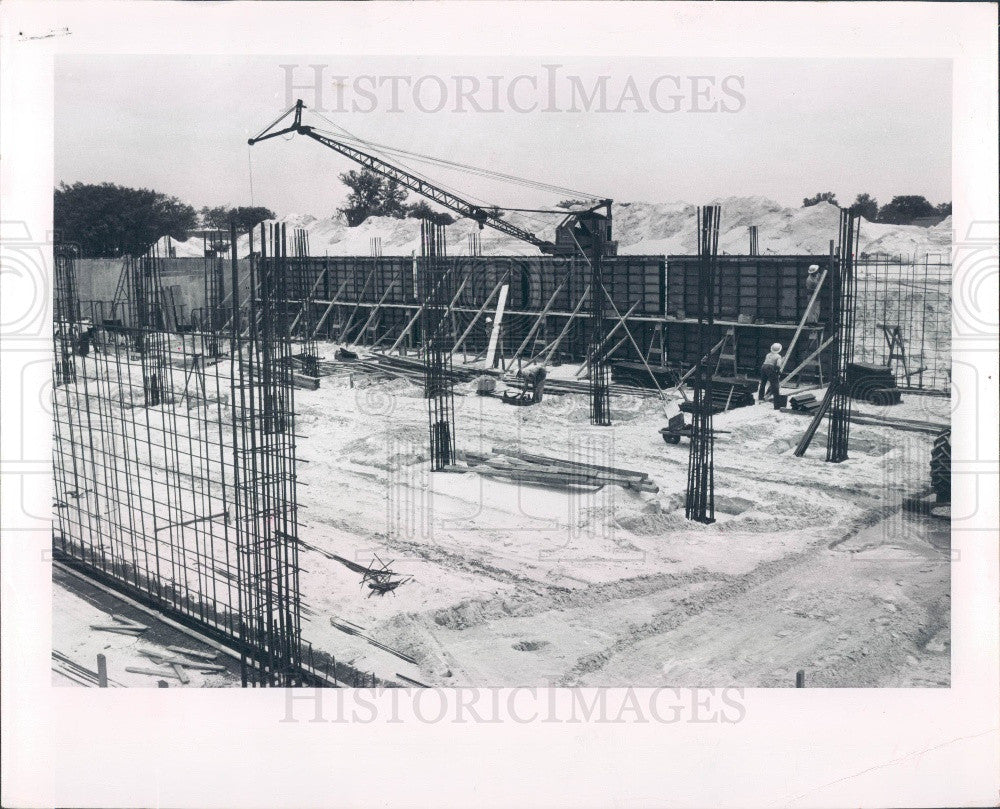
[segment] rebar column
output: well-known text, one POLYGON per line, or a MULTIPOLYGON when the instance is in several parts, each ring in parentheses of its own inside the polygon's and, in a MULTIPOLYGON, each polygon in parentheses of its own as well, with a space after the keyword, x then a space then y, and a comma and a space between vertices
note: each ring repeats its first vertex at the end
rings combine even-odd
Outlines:
POLYGON ((298 341, 300 345, 299 359, 304 373, 314 377, 318 376, 318 349, 315 337, 315 306, 311 280, 306 276, 304 269, 310 266, 309 233, 304 229, 295 229, 293 243, 295 261, 294 289, 290 290, 291 295, 296 299, 301 301, 299 309, 300 328, 298 341))
POLYGON ((714 523, 714 483, 713 380, 714 370, 710 364, 711 342, 713 337, 715 286, 721 206, 711 205, 699 208, 697 218, 699 266, 697 312, 699 327, 699 359, 693 379, 694 392, 685 515, 689 519, 707 524, 714 523))
POLYGON ((75 274, 75 258, 70 248, 59 247, 54 250, 54 281, 53 316, 55 343, 54 384, 58 386, 76 381, 76 370, 74 357, 78 341, 85 339, 82 329, 75 274))
POLYGON ((428 404, 431 470, 440 470, 453 463, 455 457, 454 404, 451 349, 455 340, 448 308, 453 294, 450 269, 446 260, 446 236, 444 227, 422 219, 421 226, 421 255, 418 265, 418 288, 420 297, 424 304, 421 321, 424 344, 424 370, 425 394, 428 404))
POLYGON ((833 388, 828 423, 827 462, 840 463, 848 458, 849 434, 852 398, 847 379, 848 369, 854 358, 856 278, 854 271, 854 261, 858 248, 859 233, 858 228, 859 214, 841 209, 839 239, 840 246, 833 287, 835 326, 833 349, 834 365, 831 384, 833 388))
POLYGON ((591 269, 590 290, 590 362, 589 371, 590 423, 596 426, 611 426, 610 393, 610 368, 607 361, 605 306, 606 293, 603 281, 603 257, 606 247, 606 228, 602 219, 596 217, 591 223, 591 237, 589 261, 591 269))
MULTIPOLYGON (((261 226, 260 279, 249 279, 259 294, 250 296, 248 337, 241 338, 234 304, 232 341, 238 346, 231 363, 234 440, 234 479, 240 612, 239 620, 243 684, 261 687, 298 685, 302 680, 301 605, 299 591, 292 345, 287 307, 287 250, 284 226, 261 226)), ((238 283, 236 254, 232 247, 231 263, 234 290, 238 283)), ((230 229, 235 243, 235 226, 230 229)))

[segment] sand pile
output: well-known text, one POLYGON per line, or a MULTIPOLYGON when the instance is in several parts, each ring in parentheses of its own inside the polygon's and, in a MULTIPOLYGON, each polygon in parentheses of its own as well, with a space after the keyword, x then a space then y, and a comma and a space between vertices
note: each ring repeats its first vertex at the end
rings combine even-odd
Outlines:
MULTIPOLYGON (((712 201, 722 206, 722 228, 719 241, 720 254, 745 254, 749 247, 748 226, 757 225, 760 250, 764 254, 827 254, 830 240, 837 237, 839 209, 827 202, 806 208, 790 208, 763 197, 730 197, 712 201)), ((688 203, 621 202, 614 205, 615 231, 621 254, 690 254, 696 252, 696 206, 688 203)), ((419 249, 419 223, 416 219, 371 218, 358 227, 350 228, 339 216, 320 218, 307 214, 291 214, 280 219, 290 230, 301 227, 310 233, 310 247, 312 255, 371 255, 372 238, 379 237, 383 255, 407 255, 419 249)), ((932 228, 862 222, 860 234, 861 252, 906 257, 949 253, 951 245, 951 218, 932 228)), ((484 255, 538 255, 531 245, 487 228, 481 231, 470 220, 461 220, 448 227, 449 250, 454 255, 468 254, 468 234, 479 232, 484 255)), ((559 216, 510 214, 509 220, 545 238, 552 239, 559 216)), ((183 242, 173 241, 176 256, 200 256, 203 250, 200 238, 183 242)), ((248 239, 243 236, 238 246, 240 256, 248 253, 248 239)))

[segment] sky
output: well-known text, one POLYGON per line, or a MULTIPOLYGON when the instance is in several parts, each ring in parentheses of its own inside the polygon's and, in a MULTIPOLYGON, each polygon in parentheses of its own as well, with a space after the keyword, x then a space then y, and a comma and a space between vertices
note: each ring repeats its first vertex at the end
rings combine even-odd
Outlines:
POLYGON ((305 122, 338 133, 345 131, 368 142, 557 186, 539 188, 397 155, 390 158, 473 200, 511 207, 550 206, 562 199, 595 196, 625 201, 706 203, 726 196, 763 196, 792 207, 816 192, 832 190, 843 204, 864 191, 884 203, 894 195, 920 194, 934 203, 951 200, 951 68, 949 60, 673 59, 669 57, 581 59, 441 57, 425 58, 292 55, 287 57, 59 56, 55 84, 55 175, 57 182, 105 182, 156 189, 196 206, 263 204, 280 214, 331 215, 347 195, 337 175, 357 165, 306 137, 288 135, 249 147, 246 142, 301 97, 309 109, 305 122))

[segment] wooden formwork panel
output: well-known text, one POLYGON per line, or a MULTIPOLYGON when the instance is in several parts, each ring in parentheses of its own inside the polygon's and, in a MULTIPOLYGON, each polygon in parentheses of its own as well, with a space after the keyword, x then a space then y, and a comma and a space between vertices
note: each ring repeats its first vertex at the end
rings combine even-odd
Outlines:
MULTIPOLYGON (((810 293, 806 285, 809 264, 819 264, 822 268, 829 267, 829 256, 718 256, 717 261, 718 272, 715 294, 715 318, 735 320, 741 315, 758 323, 798 323, 808 303, 810 293)), ((694 318, 697 309, 700 260, 698 256, 669 256, 666 260, 666 313, 694 318)), ((828 298, 828 289, 824 288, 821 299, 828 298)), ((822 312, 830 311, 824 300, 822 312)))
MULTIPOLYGON (((453 276, 452 288, 460 291, 458 306, 478 308, 502 279, 509 283, 508 308, 521 311, 540 311, 552 300, 551 311, 571 311, 578 303, 590 280, 589 266, 583 259, 558 257, 474 257, 458 256, 444 259, 453 276)), ((298 299, 306 297, 323 273, 321 282, 312 296, 318 300, 329 300, 340 290, 339 301, 349 302, 379 302, 387 290, 386 303, 415 303, 413 259, 408 257, 327 257, 290 260, 289 295, 298 299)), ((624 313, 636 302, 635 315, 658 316, 663 312, 665 262, 662 256, 619 256, 606 258, 603 267, 605 284, 617 307, 624 313)))
POLYGON ((606 286, 619 311, 624 315, 638 300, 639 304, 634 310, 634 315, 645 316, 663 316, 664 279, 665 261, 662 256, 617 256, 606 259, 602 266, 606 286))
MULTIPOLYGON (((724 337, 729 326, 722 324, 715 324, 708 328, 708 334, 703 343, 698 323, 666 321, 664 325, 664 364, 687 370, 694 365, 704 353, 724 337)), ((736 346, 736 369, 738 373, 753 376, 757 374, 760 366, 773 343, 780 343, 786 351, 794 330, 780 327, 740 326, 733 326, 736 346)), ((806 335, 802 335, 784 367, 790 371, 810 353, 810 344, 806 335)), ((645 351, 652 334, 650 330, 640 327, 639 332, 643 334, 647 343, 640 343, 645 351)), ((829 373, 829 352, 825 352, 823 360, 824 373, 829 373)), ((627 355, 615 355, 628 359, 638 359, 633 350, 627 355)), ((724 375, 731 371, 731 367, 725 366, 719 372, 724 375)))

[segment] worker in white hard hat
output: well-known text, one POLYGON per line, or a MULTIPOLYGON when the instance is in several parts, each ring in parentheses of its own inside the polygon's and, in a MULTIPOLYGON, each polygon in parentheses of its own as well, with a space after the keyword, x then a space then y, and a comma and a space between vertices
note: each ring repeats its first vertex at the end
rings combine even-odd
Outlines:
MULTIPOLYGON (((819 283, 820 276, 818 264, 811 264, 808 269, 808 273, 806 281, 807 297, 807 303, 812 300, 813 295, 819 283)), ((809 311, 806 318, 806 323, 817 323, 820 319, 820 302, 818 298, 809 311)))
POLYGON ((782 347, 781 343, 773 343, 760 368, 760 378, 758 392, 758 403, 773 399, 779 395, 779 375, 783 360, 781 355, 782 347), (765 396, 765 385, 769 388, 765 396))

